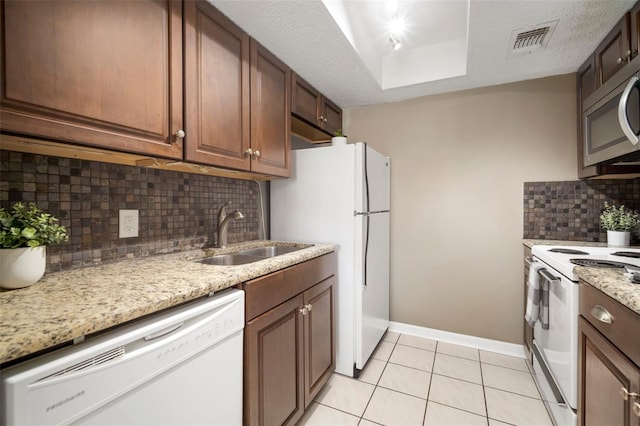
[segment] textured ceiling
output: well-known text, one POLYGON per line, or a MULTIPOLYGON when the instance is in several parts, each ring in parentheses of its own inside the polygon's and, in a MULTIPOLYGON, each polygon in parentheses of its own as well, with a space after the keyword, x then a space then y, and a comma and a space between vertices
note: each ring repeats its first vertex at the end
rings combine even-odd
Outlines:
MULTIPOLYGON (((321 0, 208 0, 316 88, 343 108, 403 100, 431 94, 441 93, 575 72, 582 63, 635 0, 471 0, 469 7, 469 25, 467 71, 465 76, 383 90, 324 5, 321 0), (508 56, 510 38, 513 31, 556 20, 558 23, 545 49, 522 55, 508 56)), ((389 48, 380 44, 380 50, 389 48)))

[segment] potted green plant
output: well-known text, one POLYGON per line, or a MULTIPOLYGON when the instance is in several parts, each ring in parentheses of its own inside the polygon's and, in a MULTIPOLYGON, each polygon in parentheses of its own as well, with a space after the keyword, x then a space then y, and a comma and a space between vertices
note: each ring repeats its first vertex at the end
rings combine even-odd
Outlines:
POLYGON ((633 211, 622 205, 618 207, 609 204, 605 202, 603 211, 600 216, 600 221, 601 225, 607 232, 607 241, 609 246, 616 247, 627 247, 630 243, 630 234, 640 222, 640 216, 637 211, 633 211))
POLYGON ((58 219, 40 209, 33 203, 26 205, 18 201, 8 211, 0 207, 0 287, 9 288, 21 288, 34 284, 43 276, 46 266, 46 246, 52 244, 63 242, 68 239, 66 229, 58 224, 58 219))
POLYGON ((346 145, 347 141, 347 135, 343 133, 343 129, 339 129, 335 131, 334 136, 333 138, 332 136, 332 145, 336 146, 337 145, 346 145))

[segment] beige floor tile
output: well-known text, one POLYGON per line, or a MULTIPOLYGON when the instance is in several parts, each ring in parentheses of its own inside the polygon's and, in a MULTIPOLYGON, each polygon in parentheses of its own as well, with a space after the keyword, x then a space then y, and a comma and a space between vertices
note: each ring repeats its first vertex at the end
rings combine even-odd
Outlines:
POLYGON ((485 386, 507 391, 535 398, 541 398, 530 373, 496 366, 488 364, 482 364, 482 373, 485 386))
POLYGON ((434 401, 428 401, 424 425, 427 426, 487 426, 487 417, 481 416, 433 402, 434 401))
POLYGON ((400 333, 387 331, 383 337, 382 341, 393 343, 395 344, 397 341, 400 335, 400 333))
POLYGON ((428 372, 391 363, 388 363, 377 386, 397 391, 421 398, 427 399, 431 374, 428 372))
POLYGON ((490 388, 485 388, 488 414, 488 418, 520 426, 551 426, 552 424, 543 403, 540 399, 536 399, 490 388))
POLYGON ((438 342, 436 352, 468 359, 476 361, 479 361, 479 353, 478 349, 444 342, 438 342))
MULTIPOLYGON (((369 421, 363 418, 361 419, 360 420, 360 424, 359 422, 358 426, 378 426, 381 424, 369 421)), ((325 425, 328 426, 330 425, 325 425)))
POLYGON ((378 387, 375 391, 367 408, 363 416, 365 419, 388 426, 399 425, 421 425, 423 420, 426 404, 426 400, 390 390, 378 387))
POLYGON ((448 355, 440 353, 436 353, 435 361, 433 371, 435 373, 446 376, 479 384, 482 384, 482 378, 479 362, 448 355))
POLYGON ((407 346, 396 345, 389 359, 390 362, 426 371, 432 371, 435 354, 434 352, 407 346))
POLYGON ((480 385, 435 374, 433 374, 429 394, 429 400, 483 416, 486 416, 485 402, 484 398, 483 387, 480 385))
POLYGON ((510 424, 498 421, 498 420, 493 419, 489 419, 489 426, 511 426, 510 424))
POLYGON ((371 357, 383 361, 387 362, 395 345, 392 343, 382 341, 378 345, 374 351, 371 357))
POLYGON ((325 426, 329 425, 354 426, 358 425, 360 418, 338 410, 313 402, 312 402, 302 418, 297 424, 297 426, 325 426))
POLYGON ((414 336, 409 335, 401 334, 397 342, 399 344, 432 351, 436 350, 437 341, 425 338, 414 336))
POLYGON ((344 376, 337 374, 333 374, 329 381, 315 399, 315 401, 321 404, 361 417, 369 401, 374 390, 375 386, 344 376))
POLYGON ((371 358, 365 366, 364 370, 360 373, 359 380, 368 383, 373 384, 377 384, 381 376, 386 364, 386 362, 371 358))
POLYGON ((522 371, 529 371, 526 364, 525 359, 506 355, 500 354, 493 352, 486 351, 480 350, 480 359, 482 363, 485 363, 500 366, 502 367, 516 369, 522 371))

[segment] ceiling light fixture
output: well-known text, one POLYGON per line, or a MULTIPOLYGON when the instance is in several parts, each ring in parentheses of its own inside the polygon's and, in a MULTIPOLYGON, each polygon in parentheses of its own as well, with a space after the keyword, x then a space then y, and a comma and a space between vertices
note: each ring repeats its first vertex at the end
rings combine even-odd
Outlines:
POLYGON ((402 46, 402 44, 395 34, 391 33, 389 37, 389 40, 391 43, 393 50, 397 50, 401 48, 402 46))

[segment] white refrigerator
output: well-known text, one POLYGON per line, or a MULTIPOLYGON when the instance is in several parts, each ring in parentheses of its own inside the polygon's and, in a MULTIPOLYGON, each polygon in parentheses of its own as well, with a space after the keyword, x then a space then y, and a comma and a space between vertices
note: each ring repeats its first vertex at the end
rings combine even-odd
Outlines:
POLYGON ((355 378, 364 367, 389 325, 389 238, 390 216, 390 159, 369 147, 365 142, 339 146, 330 146, 293 151, 291 161, 292 169, 291 178, 271 181, 271 239, 276 240, 338 243, 337 256, 338 264, 336 302, 336 372, 355 378))

